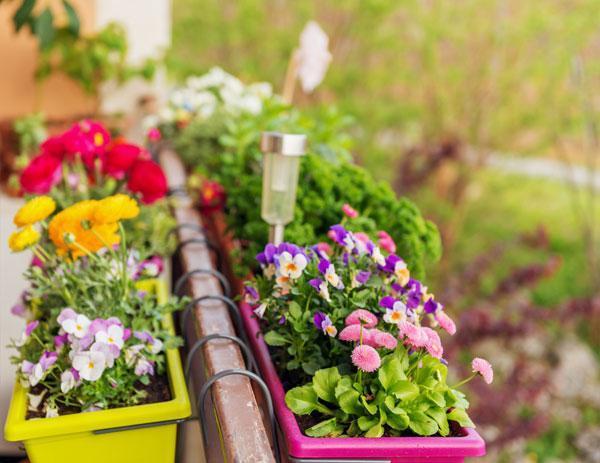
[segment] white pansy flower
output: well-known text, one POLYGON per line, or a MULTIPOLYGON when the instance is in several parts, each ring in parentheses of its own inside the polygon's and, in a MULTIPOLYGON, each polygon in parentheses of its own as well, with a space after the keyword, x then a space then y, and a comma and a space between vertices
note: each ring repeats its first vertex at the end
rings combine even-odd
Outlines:
POLYGON ((386 323, 394 324, 398 324, 407 320, 406 310, 406 305, 400 301, 396 301, 391 308, 387 308, 383 318, 386 323))
POLYGON ((385 266, 386 261, 379 247, 375 246, 372 252, 371 256, 374 262, 381 266, 385 266))
POLYGON ((286 276, 292 279, 296 279, 301 276, 303 271, 306 267, 308 263, 307 258, 302 254, 297 254, 293 257, 289 252, 285 251, 279 256, 279 271, 282 276, 286 276))
POLYGON ((70 318, 63 321, 61 325, 67 334, 71 334, 80 339, 84 337, 91 322, 85 315, 79 314, 74 318, 70 318))
POLYGON ((61 383, 60 387, 62 392, 66 393, 72 389, 76 386, 78 382, 75 376, 71 370, 65 370, 61 375, 61 383))
POLYGON ((81 378, 90 381, 95 381, 100 378, 106 366, 106 359, 105 354, 99 351, 83 351, 85 352, 80 352, 73 358, 73 367, 78 371, 81 378))
POLYGON ((124 332, 124 328, 117 324, 113 324, 108 327, 106 331, 100 331, 96 333, 95 338, 97 342, 104 343, 110 346, 111 345, 115 346, 119 349, 123 348, 124 339, 123 341, 124 332))

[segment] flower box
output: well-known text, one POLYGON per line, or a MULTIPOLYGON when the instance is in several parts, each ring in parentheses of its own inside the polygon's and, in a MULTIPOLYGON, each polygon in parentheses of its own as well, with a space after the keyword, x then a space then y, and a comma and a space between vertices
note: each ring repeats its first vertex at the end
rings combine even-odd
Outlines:
MULTIPOLYGON (((191 409, 179 353, 177 349, 166 350, 169 383, 172 397, 169 401, 48 418, 27 420, 27 390, 16 382, 5 426, 5 439, 9 441, 23 441, 29 460, 33 463, 73 462, 100 463, 109 460, 114 463, 138 461, 165 462, 173 462, 175 454, 177 420, 187 417, 191 414, 191 409), (161 424, 164 420, 169 424, 161 424)), ((165 302, 167 297, 166 284, 160 280, 146 280, 143 290, 155 291, 160 302, 165 302)), ((174 324, 170 315, 163 320, 165 328, 174 334, 174 324)))
POLYGON ((315 459, 373 461, 395 463, 418 463, 422 462, 437 463, 459 463, 465 461, 465 458, 485 455, 485 442, 474 429, 463 429, 463 435, 459 437, 416 437, 348 438, 314 438, 305 436, 301 431, 294 414, 287 407, 285 401, 285 391, 270 356, 267 344, 264 342, 258 321, 254 316, 250 306, 242 301, 240 308, 245 327, 263 378, 270 390, 277 419, 285 439, 288 454, 292 462, 303 462, 315 459))

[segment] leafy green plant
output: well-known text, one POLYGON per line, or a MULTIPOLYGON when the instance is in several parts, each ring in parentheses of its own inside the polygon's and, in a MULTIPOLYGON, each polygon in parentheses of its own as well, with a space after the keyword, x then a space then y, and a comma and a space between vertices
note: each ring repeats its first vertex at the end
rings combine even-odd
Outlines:
POLYGON ((309 153, 302 161, 294 220, 285 229, 285 239, 303 245, 324 239, 330 224, 335 223, 343 204, 348 203, 363 211, 362 224, 366 231, 374 232, 384 224, 390 229, 399 249, 416 276, 423 276, 426 262, 437 260, 441 253, 440 237, 434 224, 424 219, 416 206, 406 198, 398 199, 389 186, 376 180, 364 169, 350 162, 351 137, 344 130, 352 120, 332 107, 316 113, 308 113, 288 108, 276 99, 265 101, 263 111, 257 114, 242 114, 228 119, 225 132, 219 137, 220 147, 206 151, 205 123, 201 121, 192 122, 175 138, 175 147, 182 157, 204 175, 222 184, 227 192, 226 219, 229 227, 241 242, 239 274, 244 276, 253 265, 253 257, 268 240, 268 226, 259 215, 262 186, 262 154, 259 148, 260 132, 266 130, 275 130, 292 133, 306 133, 310 142, 309 153))
POLYGON ((356 375, 341 375, 336 367, 318 370, 309 384, 289 390, 285 398, 286 404, 296 415, 308 415, 315 413, 323 420, 305 430, 305 434, 311 437, 338 437, 343 436, 356 437, 361 436, 375 438, 385 435, 400 436, 408 430, 418 435, 425 436, 437 435, 448 436, 451 432, 450 422, 455 422, 462 427, 475 427, 466 411, 469 405, 463 393, 446 385, 447 367, 434 358, 427 356, 421 359, 414 355, 410 357, 403 346, 383 357, 381 366, 376 373, 357 381, 356 375))

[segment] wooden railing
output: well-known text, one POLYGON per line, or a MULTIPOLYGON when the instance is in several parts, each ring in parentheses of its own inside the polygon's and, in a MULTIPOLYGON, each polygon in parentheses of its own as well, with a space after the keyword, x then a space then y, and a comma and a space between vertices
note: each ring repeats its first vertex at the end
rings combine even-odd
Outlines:
MULTIPOLYGON (((188 313, 184 317, 183 335, 186 341, 186 353, 201 338, 214 334, 241 336, 236 330, 231 308, 224 298, 228 283, 221 282, 222 276, 217 271, 218 249, 212 249, 205 234, 201 216, 185 192, 186 172, 178 156, 168 148, 161 148, 157 156, 166 174, 172 195, 173 213, 178 225, 176 231, 180 246, 174 258, 174 282, 179 281, 181 292, 192 299, 188 313), (195 270, 199 270, 182 279, 185 275, 195 270)), ((249 378, 236 375, 222 378, 214 383, 205 405, 205 420, 202 424, 206 435, 205 453, 209 463, 222 461, 244 463, 263 462, 276 462, 270 439, 271 435, 270 422, 259 405, 255 393, 249 378)), ((196 403, 198 391, 213 376, 226 370, 249 368, 238 344, 228 339, 211 339, 198 349, 191 360, 191 374, 190 389, 192 400, 196 403)))

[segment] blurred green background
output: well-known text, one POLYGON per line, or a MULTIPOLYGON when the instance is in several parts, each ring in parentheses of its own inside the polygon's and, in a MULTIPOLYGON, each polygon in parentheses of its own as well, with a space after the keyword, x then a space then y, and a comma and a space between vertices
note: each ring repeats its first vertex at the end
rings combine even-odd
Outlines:
MULTIPOLYGON (((310 96, 297 91, 294 103, 309 109, 332 105, 353 116, 354 156, 378 178, 392 182, 397 192, 413 198, 427 216, 439 225, 444 243, 444 258, 430 270, 431 286, 469 323, 481 307, 488 308, 496 325, 506 329, 500 336, 489 335, 480 342, 493 344, 491 358, 502 349, 547 368, 549 384, 544 385, 550 397, 530 398, 532 404, 546 399, 545 405, 528 405, 525 392, 514 412, 516 420, 501 424, 481 412, 484 432, 491 443, 490 461, 599 461, 600 435, 598 401, 585 395, 565 398, 560 391, 556 347, 574 341, 587 369, 592 369, 590 388, 599 387, 598 373, 600 318, 600 0, 349 0, 345 1, 275 0, 173 0, 173 45, 166 58, 169 71, 177 79, 204 72, 217 64, 246 82, 269 81, 280 92, 288 62, 305 22, 315 19, 328 34, 333 60, 324 82, 310 96), (527 349, 505 326, 527 327, 533 320, 538 323, 530 336, 542 344, 542 352, 527 349), (522 429, 519 423, 532 424, 522 429)), ((524 366, 514 358, 504 373, 506 378, 524 366)))

